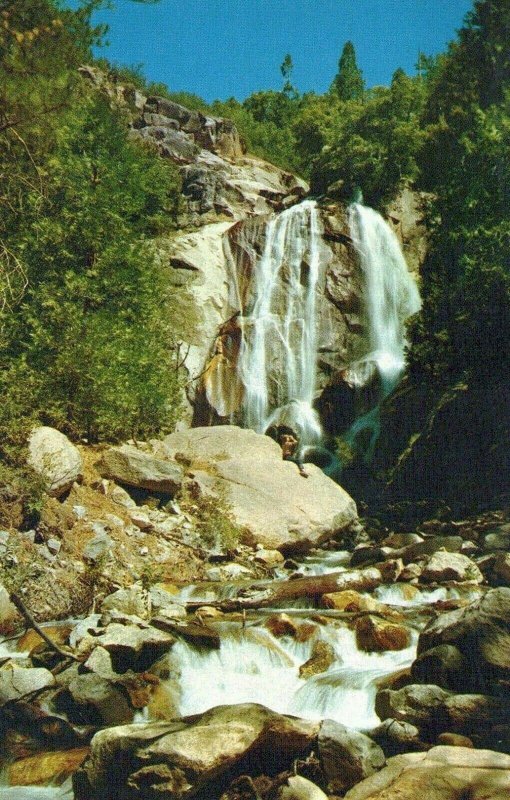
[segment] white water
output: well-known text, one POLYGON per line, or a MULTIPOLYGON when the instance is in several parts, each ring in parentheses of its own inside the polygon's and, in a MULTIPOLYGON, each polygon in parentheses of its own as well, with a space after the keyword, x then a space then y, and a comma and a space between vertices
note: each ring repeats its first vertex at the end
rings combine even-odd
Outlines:
POLYGON ((307 200, 283 212, 268 222, 263 254, 255 261, 253 269, 253 301, 251 313, 242 320, 243 334, 238 366, 241 380, 244 386, 244 416, 246 426, 263 433, 271 424, 286 424, 296 430, 303 445, 316 443, 321 437, 321 429, 318 417, 312 406, 315 389, 317 350, 316 291, 320 268, 320 229, 318 213, 315 202, 307 200))
POLYGON ((375 367, 380 379, 379 402, 364 415, 355 421, 346 438, 352 445, 362 431, 369 431, 369 439, 364 449, 366 460, 370 460, 379 434, 379 409, 382 402, 397 385, 405 368, 405 350, 406 346, 405 321, 420 309, 421 301, 416 281, 409 271, 396 236, 390 227, 377 212, 356 202, 349 208, 349 222, 351 237, 358 256, 365 280, 364 296, 369 336, 369 352, 358 362, 350 366, 348 372, 353 386, 362 386, 371 379, 375 367))
POLYGON ((172 675, 171 684, 178 697, 178 713, 184 715, 200 713, 214 706, 247 702, 259 703, 280 713, 292 714, 311 720, 329 718, 355 728, 371 729, 380 722, 374 710, 377 679, 410 665, 416 654, 416 634, 410 647, 400 652, 364 653, 357 649, 354 633, 346 627, 339 627, 333 624, 318 626, 315 636, 307 642, 298 642, 290 636, 275 638, 264 626, 241 628, 239 623, 223 623, 216 628, 221 632, 221 646, 219 650, 201 652, 180 641, 173 648, 168 658, 172 675), (335 660, 326 672, 303 680, 299 675, 299 667, 309 659, 312 653, 313 642, 319 638, 334 648, 335 660))

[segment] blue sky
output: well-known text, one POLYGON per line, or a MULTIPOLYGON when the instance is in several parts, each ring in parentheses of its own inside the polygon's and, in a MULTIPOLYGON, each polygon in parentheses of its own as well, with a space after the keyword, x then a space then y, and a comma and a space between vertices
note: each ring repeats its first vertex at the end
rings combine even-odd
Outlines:
MULTIPOLYGON (((110 28, 107 38, 111 45, 103 53, 113 62, 130 65, 142 63, 148 79, 165 82, 170 89, 192 91, 209 101, 235 96, 240 100, 258 89, 281 88, 282 82, 279 67, 286 53, 291 53, 294 64, 293 84, 301 91, 325 92, 334 76, 342 46, 349 39, 354 43, 358 61, 368 85, 388 84, 395 69, 399 66, 412 74, 419 50, 429 55, 442 52, 462 23, 465 14, 472 6, 471 0, 162 0, 156 5, 144 5, 126 0, 115 0, 114 10, 98 12, 95 20, 107 22, 110 28)), ((69 0, 70 5, 76 5, 77 0, 69 0)))

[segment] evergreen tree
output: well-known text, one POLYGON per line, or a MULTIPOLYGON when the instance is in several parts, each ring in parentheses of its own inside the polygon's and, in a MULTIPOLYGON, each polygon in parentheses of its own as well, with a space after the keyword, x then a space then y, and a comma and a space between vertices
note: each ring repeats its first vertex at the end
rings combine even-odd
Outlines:
POLYGON ((333 81, 331 88, 338 96, 342 101, 361 100, 363 96, 365 85, 362 72, 357 65, 354 46, 351 41, 347 41, 343 48, 339 61, 338 68, 338 72, 333 81))

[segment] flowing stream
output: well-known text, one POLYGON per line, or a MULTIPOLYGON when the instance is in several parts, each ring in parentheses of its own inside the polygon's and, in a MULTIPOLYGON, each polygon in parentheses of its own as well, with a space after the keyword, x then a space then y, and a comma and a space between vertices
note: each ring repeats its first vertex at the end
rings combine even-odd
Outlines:
POLYGON ((268 222, 263 253, 253 266, 253 306, 243 320, 243 335, 239 360, 239 374, 245 388, 244 405, 245 425, 263 433, 272 424, 287 424, 298 432, 302 444, 313 444, 320 439, 321 429, 318 417, 312 406, 315 388, 317 350, 316 291, 320 270, 320 227, 318 211, 314 201, 307 200, 282 212, 268 222))

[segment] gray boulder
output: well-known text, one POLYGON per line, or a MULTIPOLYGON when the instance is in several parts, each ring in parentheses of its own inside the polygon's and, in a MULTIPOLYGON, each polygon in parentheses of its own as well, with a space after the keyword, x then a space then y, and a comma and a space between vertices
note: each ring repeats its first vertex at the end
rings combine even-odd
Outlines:
POLYGON ((475 563, 465 555, 460 553, 439 551, 433 554, 429 559, 421 574, 421 582, 445 582, 449 581, 460 582, 470 582, 481 583, 483 580, 483 575, 475 563))
POLYGON ((391 758, 384 769, 360 783, 346 794, 345 800, 415 800, 420 797, 430 800, 455 800, 469 797, 469 800, 506 800, 510 795, 510 756, 505 754, 488 750, 475 750, 465 747, 437 746, 425 753, 410 753, 391 758))
POLYGON ((326 541, 345 529, 357 519, 355 503, 349 495, 314 465, 306 465, 308 478, 301 477, 296 465, 282 459, 281 449, 271 438, 234 426, 219 426, 204 428, 196 428, 167 436, 163 443, 170 458, 180 452, 190 457, 194 491, 225 500, 234 521, 243 530, 242 539, 247 544, 261 544, 268 549, 278 549, 286 553, 306 549, 326 541))
POLYGON ((10 701, 16 701, 36 691, 51 687, 55 685, 55 678, 49 670, 42 668, 25 668, 16 666, 11 662, 0 670, 0 707, 10 701))
POLYGON ((29 439, 28 446, 29 453, 28 460, 29 465, 43 478, 46 485, 46 491, 50 496, 59 497, 69 490, 75 481, 81 480, 83 473, 83 464, 81 456, 78 450, 65 435, 50 427, 43 426, 35 428, 29 439))
POLYGON ((119 483, 136 488, 174 496, 181 487, 183 474, 180 466, 175 462, 159 458, 132 445, 124 445, 111 448, 104 453, 96 466, 103 477, 112 479, 119 483))
MULTIPOLYGON (((311 722, 281 715, 255 704, 244 704, 236 706, 219 706, 201 715, 167 723, 151 723, 106 729, 96 734, 91 743, 91 755, 75 781, 75 797, 79 800, 113 800, 125 794, 134 797, 160 796, 172 800, 190 797, 215 784, 225 775, 234 776, 242 766, 248 753, 257 753, 257 761, 263 771, 273 765, 285 769, 290 767, 294 759, 310 751, 318 733, 318 723, 311 722)), ((208 788, 211 797, 216 795, 212 788, 208 788)))
POLYGON ((124 692, 111 681, 95 673, 78 674, 58 696, 56 702, 58 710, 65 711, 71 721, 78 723, 120 725, 132 721, 134 712, 124 692))
POLYGON ((328 780, 329 791, 334 794, 343 793, 362 780, 383 767, 385 763, 385 755, 380 746, 367 736, 357 731, 352 730, 341 724, 330 720, 324 720, 319 731, 318 748, 320 762, 323 770, 328 780))

